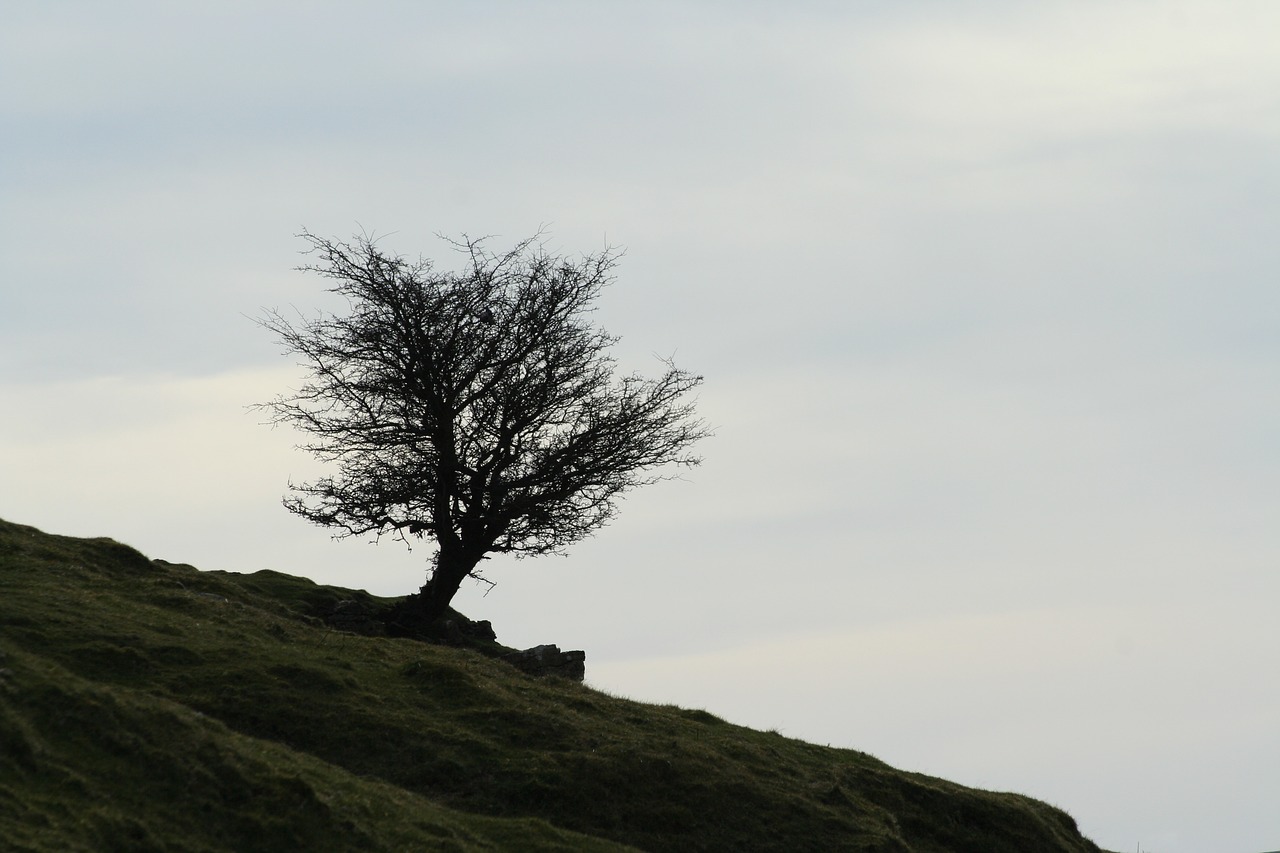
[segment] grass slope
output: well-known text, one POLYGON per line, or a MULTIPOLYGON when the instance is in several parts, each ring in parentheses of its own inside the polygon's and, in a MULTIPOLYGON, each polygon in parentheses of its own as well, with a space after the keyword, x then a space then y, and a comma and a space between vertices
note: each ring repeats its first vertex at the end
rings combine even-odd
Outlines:
POLYGON ((703 711, 639 704, 558 679, 534 679, 477 652, 415 641, 336 634, 313 616, 339 600, 370 596, 272 572, 238 575, 155 561, 111 539, 72 539, 0 521, 0 834, 15 850, 408 850, 889 851, 1004 853, 1098 850, 1064 812, 1021 795, 985 792, 898 770, 857 751, 827 748, 731 725, 703 711))

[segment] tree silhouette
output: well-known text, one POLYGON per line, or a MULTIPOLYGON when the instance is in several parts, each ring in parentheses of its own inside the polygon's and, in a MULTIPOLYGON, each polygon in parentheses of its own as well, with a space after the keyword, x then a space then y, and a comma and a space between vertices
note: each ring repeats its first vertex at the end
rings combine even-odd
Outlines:
POLYGON ((320 262, 302 268, 332 280, 331 290, 347 299, 350 313, 290 321, 274 310, 260 320, 310 371, 302 388, 264 404, 274 422, 294 425, 312 437, 301 448, 336 466, 336 474, 291 487, 287 509, 344 537, 371 534, 434 539, 436 547, 427 581, 408 603, 417 617, 429 622, 443 615, 462 582, 490 552, 535 555, 562 551, 608 522, 623 491, 671 477, 661 469, 699 464, 687 450, 709 432, 685 397, 703 381, 667 362, 657 378, 619 374, 608 350, 618 339, 590 323, 589 315, 619 258, 614 250, 572 258, 548 255, 533 238, 502 254, 491 254, 483 241, 466 238, 455 244, 468 258, 463 272, 438 272, 430 262, 386 255, 366 236, 345 244, 303 233, 320 262))

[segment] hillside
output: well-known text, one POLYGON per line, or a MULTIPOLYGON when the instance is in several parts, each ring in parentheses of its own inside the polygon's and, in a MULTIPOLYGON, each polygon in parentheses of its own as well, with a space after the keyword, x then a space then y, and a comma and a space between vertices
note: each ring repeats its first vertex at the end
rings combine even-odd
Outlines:
POLYGON ((632 703, 564 679, 531 677, 476 650, 336 631, 317 617, 345 599, 383 606, 393 602, 273 572, 238 575, 152 560, 115 540, 63 538, 0 520, 0 839, 17 851, 478 851, 482 850, 811 851, 890 851, 1000 853, 1097 851, 1066 813, 1024 796, 981 791, 892 768, 864 753, 818 746, 725 723, 705 711, 632 703))

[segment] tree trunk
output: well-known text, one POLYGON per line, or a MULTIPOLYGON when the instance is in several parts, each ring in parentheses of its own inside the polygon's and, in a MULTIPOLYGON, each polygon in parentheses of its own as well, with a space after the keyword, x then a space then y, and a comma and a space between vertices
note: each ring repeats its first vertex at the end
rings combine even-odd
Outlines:
POLYGON ((416 601, 415 611, 425 624, 431 624, 444 615, 463 581, 480 561, 480 555, 473 556, 464 549, 448 549, 442 548, 439 553, 432 576, 415 597, 416 601))

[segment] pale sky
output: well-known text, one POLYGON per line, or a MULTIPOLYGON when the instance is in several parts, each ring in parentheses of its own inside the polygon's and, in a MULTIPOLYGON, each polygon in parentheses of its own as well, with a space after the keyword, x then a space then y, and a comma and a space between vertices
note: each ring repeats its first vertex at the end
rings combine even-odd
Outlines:
POLYGON ((299 273, 302 228, 336 239, 373 231, 388 250, 454 261, 437 235, 492 235, 498 249, 544 228, 557 251, 627 250, 598 314, 626 368, 655 371, 662 355, 706 376, 699 412, 717 428, 692 474, 632 494, 614 523, 564 557, 490 562, 494 590, 468 583, 454 604, 516 647, 547 642, 587 650, 588 682, 620 696, 705 708, 734 722, 871 753, 896 766, 983 788, 1019 791, 1064 807, 1103 848, 1171 853, 1255 853, 1280 847, 1280 238, 1280 3, 1244 0, 857 2, 91 2, 9 0, 0 38, 0 517, 67 535, 116 537, 155 557, 246 573, 265 567, 392 596, 422 584, 428 550, 334 541, 279 506, 287 482, 317 468, 245 407, 287 390, 300 374, 252 318, 267 309, 334 307, 320 280, 299 273))

